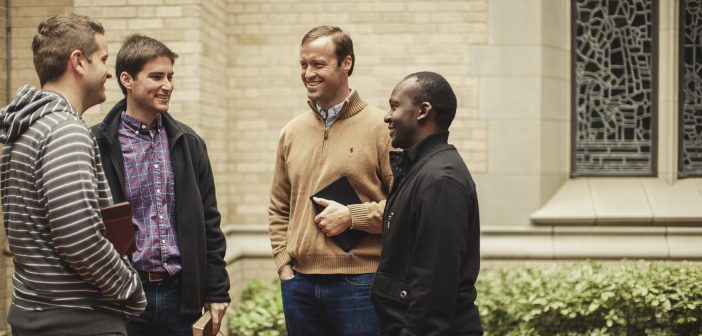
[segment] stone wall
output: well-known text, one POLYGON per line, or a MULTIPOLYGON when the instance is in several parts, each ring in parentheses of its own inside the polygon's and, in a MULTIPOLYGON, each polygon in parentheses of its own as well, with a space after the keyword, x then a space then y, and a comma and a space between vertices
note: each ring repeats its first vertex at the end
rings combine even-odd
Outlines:
MULTIPOLYGON (((172 98, 171 111, 174 116, 194 128, 207 142, 218 189, 217 193, 223 215, 223 223, 230 223, 227 213, 228 193, 228 179, 226 167, 229 149, 226 140, 228 115, 226 111, 227 79, 223 74, 227 55, 221 51, 225 42, 224 1, 191 1, 151 0, 147 1, 103 0, 96 1, 88 0, 54 0, 50 1, 25 0, 12 2, 12 39, 11 52, 13 65, 9 74, 12 80, 12 92, 24 84, 39 85, 32 62, 31 41, 39 22, 51 16, 70 11, 90 16, 100 21, 105 27, 109 53, 108 65, 114 74, 114 60, 124 38, 131 33, 141 33, 161 40, 180 56, 175 63, 175 90, 172 98)), ((84 118, 89 126, 100 121, 113 105, 123 97, 115 77, 107 82, 107 100, 104 104, 94 107, 85 113, 84 118)), ((11 290, 0 289, 0 297, 10 296, 11 290)), ((7 72, 1 68, 0 75, 5 76, 7 72)), ((7 273, 9 278, 12 272, 11 266, 7 273)), ((0 311, 4 317, 6 312, 0 311)))
MULTIPOLYGON (((7 101, 7 68, 6 64, 7 58, 6 49, 7 35, 6 26, 7 4, 6 0, 0 0, 0 88, 0 107, 6 105, 7 101)), ((11 291, 8 290, 8 283, 10 279, 7 275, 12 273, 11 264, 10 260, 0 254, 0 317, 7 315, 7 305, 11 291)), ((6 235, 3 227, 0 231, 0 251, 6 244, 6 235)), ((6 330, 4 320, 0 325, 0 334, 6 330)), ((0 208, 0 215, 2 215, 2 211, 0 208)), ((2 145, 0 145, 0 150, 2 149, 2 145)))
POLYGON ((451 1, 425 1, 415 0, 386 2, 368 1, 303 1, 267 2, 252 0, 227 0, 227 44, 229 89, 230 135, 230 223, 267 223, 267 207, 278 134, 280 130, 292 117, 307 111, 306 96, 299 75, 299 45, 302 37, 312 27, 322 24, 337 25, 349 33, 354 41, 356 64, 350 80, 351 87, 358 90, 363 98, 382 109, 387 109, 389 96, 395 84, 412 72, 431 70, 445 75, 457 93, 459 108, 452 129, 450 141, 456 145, 474 173, 486 172, 486 125, 478 113, 478 81, 469 72, 473 62, 471 52, 474 46, 486 43, 487 4, 485 0, 451 1))
MULTIPOLYGON (((207 142, 216 182, 219 205, 225 225, 250 224, 267 225, 267 208, 275 150, 280 129, 293 117, 307 111, 305 91, 300 82, 298 58, 299 44, 302 37, 313 25, 328 24, 339 26, 351 35, 355 43, 356 65, 350 82, 363 98, 382 109, 387 109, 387 101, 393 86, 409 73, 426 70, 440 72, 451 82, 458 97, 459 107, 451 132, 451 142, 456 145, 474 174, 485 174, 488 170, 488 127, 480 111, 480 90, 474 55, 477 47, 488 44, 488 0, 416 0, 381 2, 367 0, 351 3, 334 0, 268 2, 255 0, 12 0, 12 69, 8 72, 0 68, 0 76, 11 76, 11 92, 25 84, 39 85, 32 63, 30 44, 39 22, 53 15, 71 11, 90 16, 102 22, 106 30, 109 53, 108 66, 112 67, 123 38, 132 33, 145 34, 161 40, 181 56, 175 62, 175 90, 172 98, 171 114, 193 127, 207 142)), ((270 279, 275 276, 274 266, 266 251, 251 258, 240 259, 229 266, 235 296, 250 278, 270 279)), ((88 126, 97 123, 122 96, 114 77, 107 84, 107 102, 90 110, 83 116, 88 126)), ((8 298, 10 291, 0 288, 0 298, 8 298)))
POLYGON ((4 106, 7 102, 7 54, 6 49, 7 37, 7 33, 6 29, 7 23, 6 19, 7 15, 7 0, 0 0, 0 47, 2 51, 0 54, 0 106, 4 106))
MULTIPOLYGON (((267 206, 274 155, 279 130, 291 118, 306 110, 305 93, 299 79, 298 62, 299 41, 306 31, 318 24, 335 24, 348 31, 354 39, 357 62, 350 84, 369 102, 386 110, 389 93, 398 81, 411 72, 430 70, 442 73, 449 79, 458 95, 459 111, 452 129, 451 141, 459 148, 474 173, 486 172, 486 123, 478 116, 478 79, 470 75, 472 47, 486 42, 487 5, 484 0, 456 1, 413 1, 382 3, 370 1, 351 4, 333 1, 290 2, 171 0, 54 0, 47 3, 41 0, 13 2, 12 68, 10 73, 13 91, 26 83, 38 85, 31 59, 30 44, 38 23, 49 16, 69 11, 91 16, 102 22, 106 30, 111 67, 122 40, 130 33, 141 33, 160 39, 180 55, 175 65, 175 87, 171 108, 172 114, 194 128, 206 139, 218 189, 217 193, 224 224, 267 223, 267 206)), ((88 125, 96 124, 121 97, 116 78, 107 83, 107 102, 86 112, 84 117, 88 125)))
MULTIPOLYGON (((174 65, 174 90, 171 102, 170 111, 176 118, 192 127, 206 140, 216 182, 218 199, 223 217, 223 223, 232 223, 228 211, 230 178, 227 167, 230 150, 228 146, 227 131, 228 120, 234 115, 226 110, 227 79, 224 75, 227 57, 222 51, 225 43, 225 1, 175 0, 131 1, 127 4, 122 0, 75 0, 75 12, 97 18, 105 26, 112 66, 122 42, 128 34, 139 33, 153 37, 163 42, 179 56, 174 65)), ((85 118, 89 125, 99 122, 114 104, 123 97, 118 87, 116 77, 108 83, 108 100, 103 104, 86 113, 85 118)))
POLYGON ((72 9, 72 0, 54 0, 50 1, 36 0, 24 0, 22 1, 11 1, 11 22, 12 26, 11 45, 12 69, 10 69, 11 87, 13 93, 18 89, 25 84, 30 84, 38 87, 39 82, 33 65, 31 47, 31 41, 36 32, 37 27, 40 22, 52 16, 71 11, 72 9))

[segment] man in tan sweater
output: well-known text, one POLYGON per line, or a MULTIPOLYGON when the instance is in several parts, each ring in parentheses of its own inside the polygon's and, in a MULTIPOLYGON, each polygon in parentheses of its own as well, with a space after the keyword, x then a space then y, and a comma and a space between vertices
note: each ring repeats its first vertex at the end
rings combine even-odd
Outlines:
POLYGON ((274 257, 281 281, 284 310, 289 336, 380 335, 377 317, 370 300, 370 286, 379 261, 381 224, 385 201, 391 185, 392 174, 389 162, 390 140, 383 122, 385 112, 364 102, 356 90, 351 90, 348 81, 355 62, 352 39, 338 27, 320 26, 312 29, 303 37, 300 49, 301 79, 307 91, 309 110, 290 121, 281 131, 271 192, 269 209, 270 235, 274 257), (317 215, 310 196, 345 175, 362 202, 345 206, 331 200, 317 198, 314 202, 326 208, 317 215), (348 230, 367 232, 347 253, 331 239, 348 230))

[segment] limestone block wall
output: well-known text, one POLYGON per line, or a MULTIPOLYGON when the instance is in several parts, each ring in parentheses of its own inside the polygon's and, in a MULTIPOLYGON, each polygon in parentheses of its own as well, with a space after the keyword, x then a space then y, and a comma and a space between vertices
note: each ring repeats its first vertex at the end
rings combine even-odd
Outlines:
MULTIPOLYGON (((180 56, 175 65, 175 89, 172 100, 171 113, 194 128, 207 142, 216 182, 219 205, 225 223, 250 223, 265 224, 274 153, 279 130, 292 117, 306 110, 304 90, 299 81, 298 50, 301 36, 313 26, 321 24, 337 25, 348 31, 355 41, 357 64, 350 83, 366 100, 382 108, 387 108, 387 100, 392 89, 399 80, 411 72, 430 70, 445 74, 458 94, 459 109, 450 140, 459 148, 475 175, 487 170, 487 126, 478 113, 479 98, 477 77, 468 74, 473 58, 470 50, 486 41, 487 0, 449 1, 362 2, 351 4, 336 1, 270 2, 229 0, 213 1, 189 0, 55 0, 51 1, 29 0, 12 3, 13 29, 11 50, 13 66, 10 72, 12 91, 27 83, 38 85, 31 58, 30 44, 38 23, 51 15, 72 11, 99 19, 105 27, 110 57, 108 63, 112 66, 122 40, 129 34, 137 32, 162 40, 180 56)), ((122 95, 114 78, 107 83, 107 102, 88 111, 83 117, 88 125, 96 124, 122 95)))
POLYGON ((474 61, 471 50, 486 41, 487 0, 449 1, 445 0, 431 1, 414 0, 381 2, 375 1, 301 1, 267 2, 252 0, 227 0, 228 105, 233 117, 229 120, 230 136, 230 219, 232 223, 267 223, 268 196, 279 130, 294 116, 308 111, 305 92, 299 76, 299 44, 304 34, 312 27, 323 24, 337 25, 349 33, 354 41, 356 63, 350 82, 352 88, 358 90, 363 98, 382 109, 387 109, 389 96, 395 84, 410 73, 427 70, 439 72, 447 77, 457 94, 459 107, 452 129, 450 141, 456 145, 474 174, 484 173, 487 168, 486 125, 479 114, 478 79, 469 73, 474 61))
POLYGON ((0 0, 0 50, 3 50, 0 53, 0 105, 4 106, 7 101, 7 68, 6 64, 7 58, 6 48, 7 38, 6 24, 7 8, 7 4, 6 0, 0 0))
MULTIPOLYGON (((224 15, 224 1, 152 0, 147 1, 133 0, 53 0, 49 1, 23 0, 11 2, 12 26, 11 54, 13 66, 9 73, 12 93, 25 84, 39 85, 32 62, 31 41, 40 22, 51 16, 66 12, 74 12, 92 17, 100 21, 105 27, 109 53, 108 65, 114 74, 114 60, 124 38, 131 33, 141 33, 161 40, 180 56, 175 62, 175 90, 172 98, 171 111, 174 116, 194 128, 207 142, 216 182, 218 198, 223 216, 223 223, 230 223, 227 212, 228 194, 228 177, 226 173, 229 151, 226 136, 229 116, 226 111, 227 79, 223 74, 226 63, 226 55, 221 47, 225 44, 224 15)), ((87 125, 92 125, 100 121, 113 105, 123 97, 115 77, 107 82, 107 101, 83 114, 87 125)), ((0 289, 0 298, 9 297, 12 288, 8 285, 6 290, 0 289)), ((9 265, 6 276, 11 277, 12 269, 9 265)), ((0 77, 9 72, 3 70, 0 77)), ((0 311, 2 317, 6 315, 5 311, 0 311)))
POLYGON ((12 69, 10 69, 11 87, 13 95, 16 90, 25 84, 29 84, 38 86, 39 82, 33 64, 31 48, 31 41, 36 32, 37 25, 46 18, 72 10, 72 0, 58 0, 54 1, 31 0, 21 1, 10 1, 12 31, 11 38, 11 45, 12 69))
MULTIPOLYGON (((175 90, 172 98, 171 113, 178 119, 193 127, 207 142, 216 182, 217 192, 224 223, 231 223, 228 212, 230 178, 227 167, 229 160, 228 120, 232 114, 227 112, 227 79, 224 75, 227 57, 223 50, 225 43, 225 1, 177 0, 151 0, 147 1, 133 0, 54 0, 50 1, 32 0, 12 1, 12 35, 11 46, 12 68, 9 73, 12 93, 25 84, 39 85, 33 66, 31 52, 31 40, 35 33, 38 23, 51 16, 70 11, 90 16, 100 21, 105 27, 109 53, 108 66, 112 67, 114 76, 114 60, 124 38, 131 33, 141 33, 161 40, 179 55, 175 65, 175 90)), ((107 102, 92 108, 83 115, 87 125, 92 125, 100 121, 113 105, 123 97, 115 77, 107 82, 107 102)))
MULTIPOLYGON (((174 117, 192 127, 207 143, 216 183, 218 200, 224 223, 231 223, 228 213, 229 194, 228 189, 230 178, 227 172, 227 164, 229 155, 227 121, 232 116, 227 111, 226 101, 227 92, 225 72, 226 54, 222 52, 225 42, 224 9, 225 1, 179 0, 134 1, 114 0, 75 0, 75 11, 100 20, 106 29, 112 66, 122 42, 126 36, 135 33, 151 36, 163 42, 179 56, 174 65, 174 90, 171 101, 170 110, 174 117)), ((105 103, 87 112, 84 118, 89 125, 99 122, 114 104, 124 97, 119 89, 115 76, 108 84, 108 98, 105 103)))
MULTIPOLYGON (((6 26, 7 4, 6 0, 0 0, 0 50, 2 50, 0 53, 0 106, 6 105, 7 101, 7 77, 8 79, 6 63, 7 59, 6 49, 7 35, 6 26)), ((8 283, 12 279, 7 275, 12 274, 12 270, 9 265, 12 261, 0 254, 0 316, 7 316, 7 308, 11 293, 8 289, 8 283)), ((6 245, 6 235, 4 229, 0 229, 0 250, 6 245)), ((0 333, 6 330, 5 322, 0 323, 0 333)), ((0 215, 2 215, 2 209, 0 209, 0 215)), ((2 145, 0 145, 0 150, 2 149, 2 145)))
POLYGON ((488 44, 477 49, 472 74, 479 77, 480 97, 480 113, 488 126, 488 173, 477 178, 481 204, 481 221, 484 226, 529 226, 529 214, 539 208, 565 180, 567 167, 568 85, 568 7, 566 1, 550 0, 529 0, 516 2, 507 0, 490 0, 489 7, 488 44))
MULTIPOLYGON (((30 51, 31 41, 39 22, 53 15, 72 11, 98 19, 105 26, 109 52, 108 66, 112 67, 122 40, 130 33, 145 34, 161 40, 181 56, 175 62, 175 88, 170 111, 178 119, 192 126, 207 142, 216 182, 219 205, 225 225, 250 224, 266 225, 268 197, 278 132, 292 117, 307 111, 305 91, 299 79, 298 51, 301 38, 313 25, 328 24, 340 26, 350 34, 355 42, 356 62, 350 85, 371 103, 385 110, 392 89, 403 77, 413 72, 428 70, 442 73, 451 83, 458 96, 459 108, 449 140, 457 146, 475 176, 488 172, 488 125, 480 111, 479 78, 471 69, 481 66, 475 62, 475 49, 488 42, 489 0, 454 0, 360 1, 351 3, 334 0, 323 0, 271 2, 256 0, 17 0, 11 2, 12 27, 11 46, 12 69, 0 71, 0 100, 4 103, 3 76, 9 76, 12 93, 25 84, 38 85, 30 51)), ((274 275, 273 264, 267 256, 261 255, 251 260, 246 259, 229 266, 235 290, 251 277, 269 278, 274 275)), ((89 126, 97 123, 122 96, 114 77, 107 84, 107 101, 87 111, 84 118, 89 126)), ((10 291, 0 289, 0 299, 10 296, 10 291)))

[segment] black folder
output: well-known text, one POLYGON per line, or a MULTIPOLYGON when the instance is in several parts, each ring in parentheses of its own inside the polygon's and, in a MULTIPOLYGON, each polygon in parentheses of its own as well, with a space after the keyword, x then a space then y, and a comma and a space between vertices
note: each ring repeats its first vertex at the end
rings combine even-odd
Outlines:
MULTIPOLYGON (((313 197, 322 198, 335 201, 343 205, 358 204, 362 203, 345 175, 338 179, 313 195, 310 198, 318 214, 326 208, 318 204, 313 201, 313 197)), ((331 238, 339 247, 346 252, 348 252, 355 246, 357 242, 367 234, 365 231, 349 229, 331 238)))

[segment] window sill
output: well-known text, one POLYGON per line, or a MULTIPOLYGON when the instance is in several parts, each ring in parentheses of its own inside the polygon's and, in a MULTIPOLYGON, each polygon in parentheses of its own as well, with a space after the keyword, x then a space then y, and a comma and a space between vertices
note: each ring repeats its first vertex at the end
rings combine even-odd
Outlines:
POLYGON ((702 226, 702 178, 679 180, 671 184, 657 178, 589 178, 569 179, 544 206, 531 215, 531 221, 536 225, 567 225, 638 226, 702 226))

